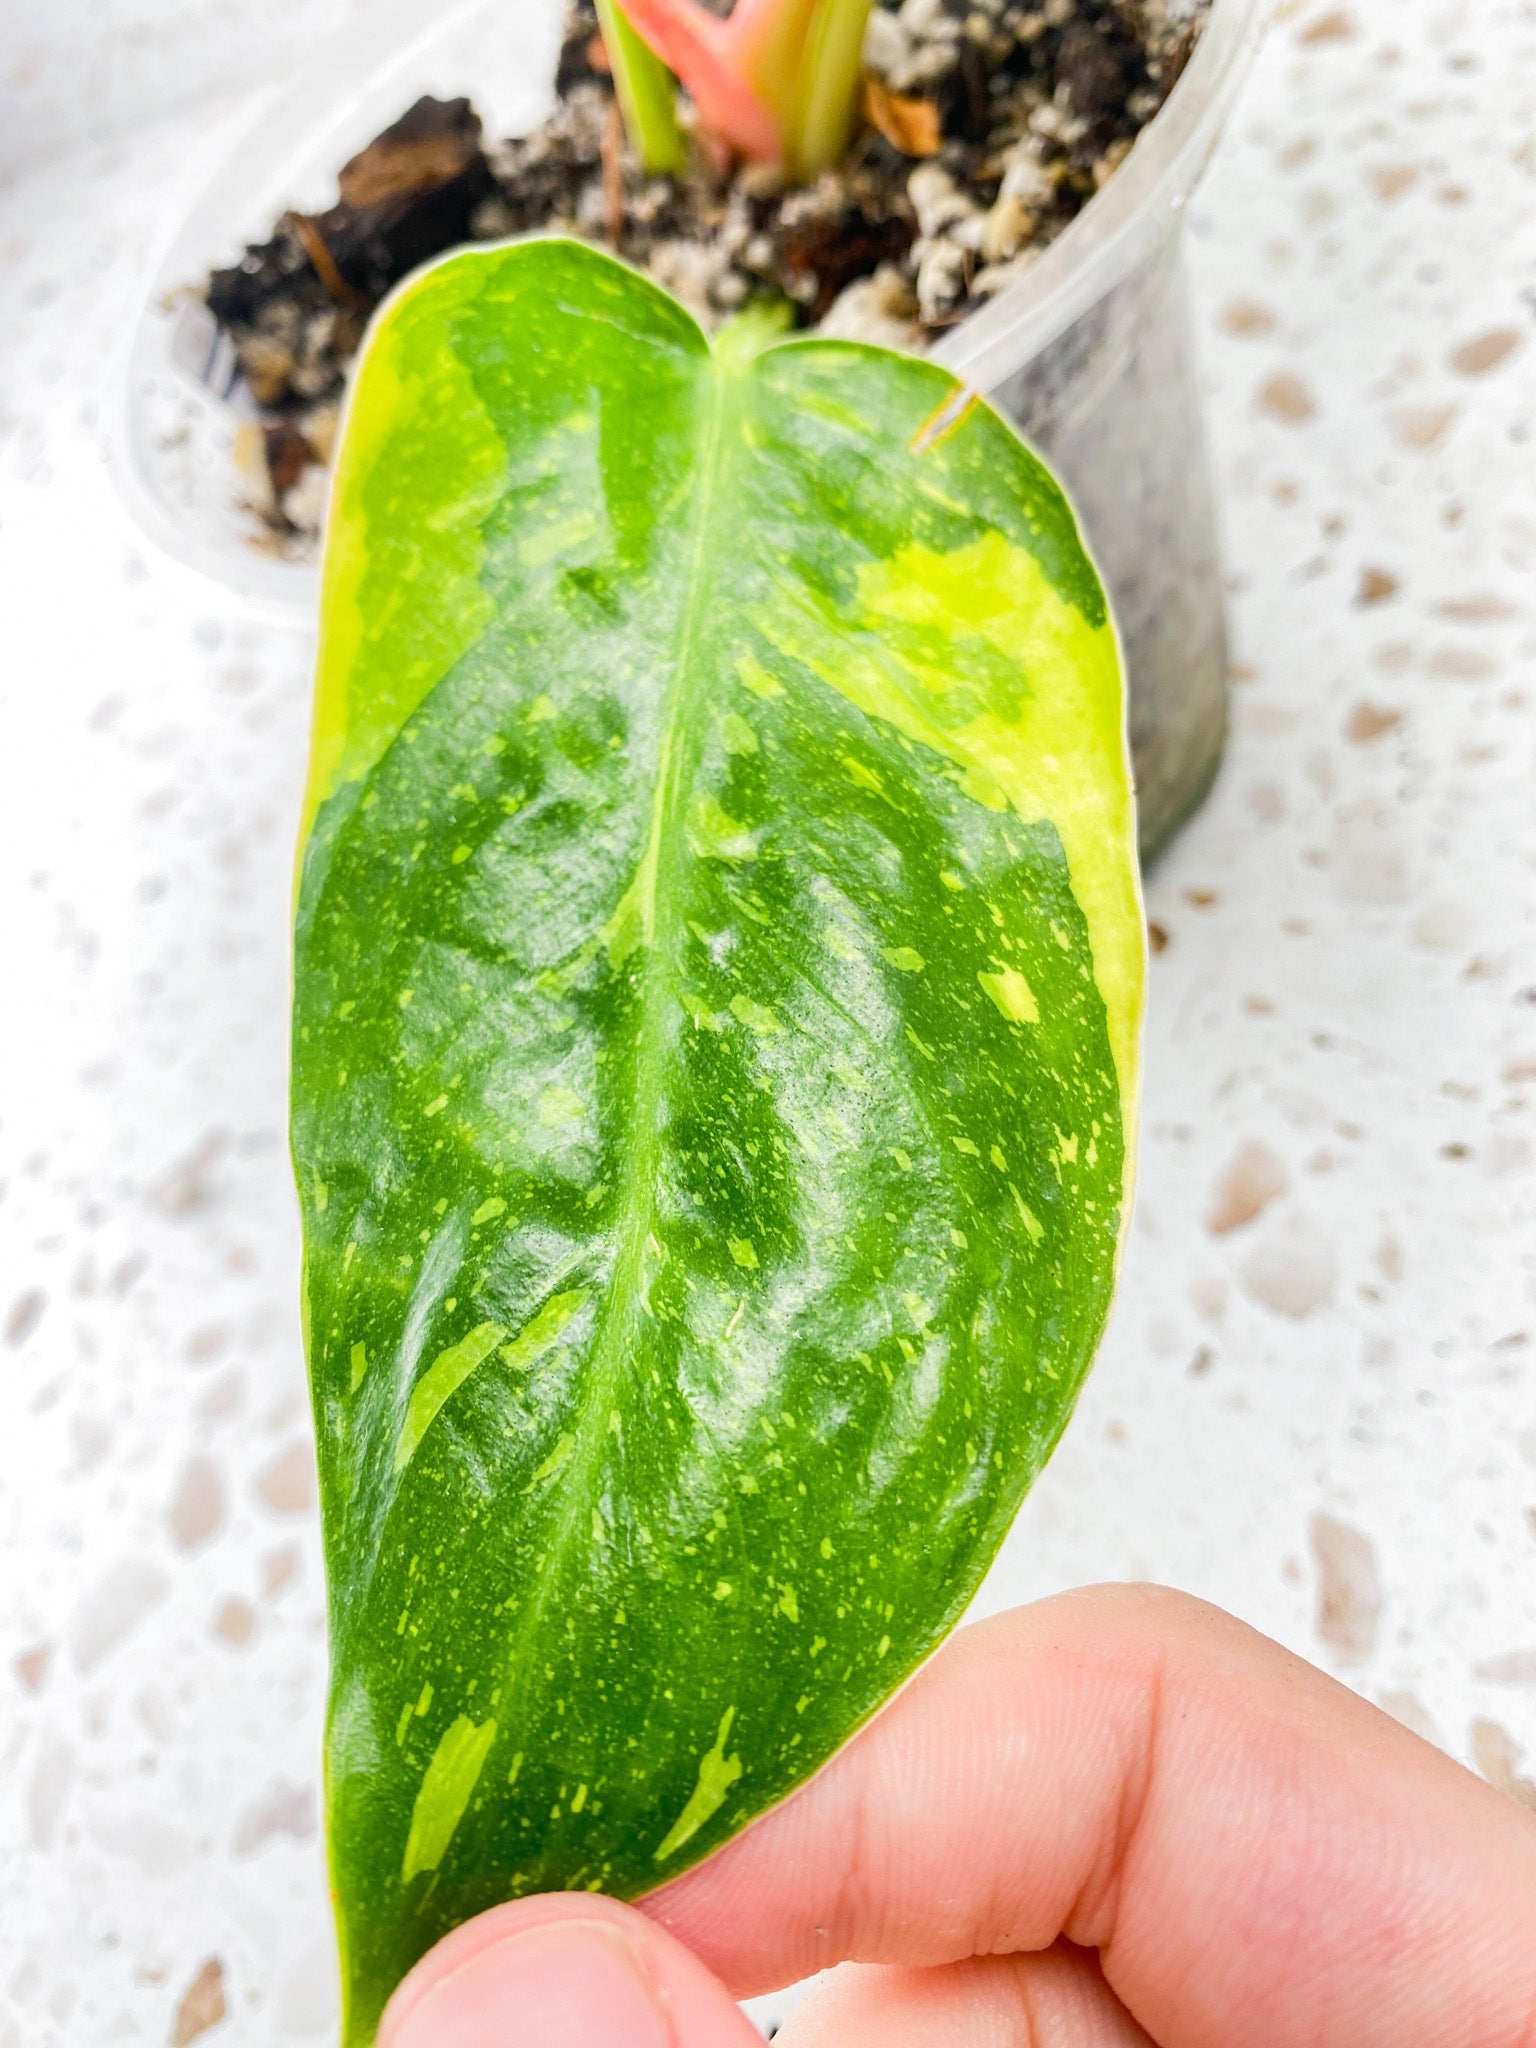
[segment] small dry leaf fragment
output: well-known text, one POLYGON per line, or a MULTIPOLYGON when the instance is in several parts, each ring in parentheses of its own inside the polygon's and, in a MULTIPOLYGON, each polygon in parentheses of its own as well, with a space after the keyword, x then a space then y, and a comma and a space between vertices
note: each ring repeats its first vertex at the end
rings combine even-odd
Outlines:
POLYGON ((1309 389, 1299 376, 1292 372, 1279 372, 1259 388, 1258 407, 1270 416, 1290 425, 1304 424, 1315 417, 1317 408, 1309 389))
POLYGON ((864 111, 872 126, 901 153, 911 158, 937 155, 943 146, 942 126, 938 106, 929 100, 895 94, 873 76, 864 78, 864 111))
POLYGON ((1402 711, 1379 707, 1363 701, 1354 706, 1345 724, 1345 736, 1353 743, 1367 743, 1398 727, 1402 721, 1402 711))
POLYGON ((312 460, 312 452, 303 435, 286 421, 266 426, 263 430, 265 457, 273 494, 281 500, 297 483, 312 460))
POLYGON ((1529 1809, 1536 1810, 1536 1783, 1519 1773, 1518 1766, 1525 1752, 1501 1725, 1491 1720, 1479 1719, 1474 1722, 1471 1730, 1473 1755, 1479 1771, 1490 1784, 1529 1809))
POLYGON ((1384 602, 1397 594, 1399 587, 1398 579, 1392 572, 1373 566, 1366 566, 1361 568, 1355 603, 1359 606, 1368 606, 1384 602))
POLYGON ((1520 330, 1513 328, 1502 328, 1489 331, 1470 339, 1456 348, 1449 357, 1451 368, 1463 376, 1478 376, 1486 374, 1502 364, 1518 346, 1522 338, 1520 330))
POLYGON ((212 1957, 204 1962, 192 1981, 179 2006, 170 2036, 171 2048, 187 2048, 189 2044, 223 2020, 227 2011, 225 1995, 223 1966, 220 1958, 212 1957))
POLYGON ((423 98, 347 162, 337 176, 342 205, 362 209, 417 199, 463 178, 480 159, 480 124, 465 100, 442 102, 423 98))
POLYGON ((1359 1664, 1367 1660, 1375 1649, 1380 1627, 1383 1598, 1375 1552, 1370 1539, 1361 1531, 1324 1511, 1313 1515, 1309 1525, 1310 1544, 1318 1574, 1317 1633, 1343 1664, 1359 1664))
POLYGON ((284 216, 281 225, 290 227, 300 242, 323 286, 338 306, 364 312, 371 310, 372 301, 348 281, 340 270, 317 221, 299 213, 291 212, 284 216))
POLYGON ((1240 1148, 1218 1180, 1207 1216, 1207 1228, 1213 1235, 1225 1235, 1251 1222, 1288 1186, 1284 1163, 1264 1144, 1250 1140, 1240 1148))

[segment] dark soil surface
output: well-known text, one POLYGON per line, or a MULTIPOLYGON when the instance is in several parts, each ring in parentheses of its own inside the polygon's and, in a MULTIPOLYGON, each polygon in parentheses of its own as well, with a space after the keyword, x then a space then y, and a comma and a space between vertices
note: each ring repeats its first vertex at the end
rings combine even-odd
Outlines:
POLYGON ((422 99, 340 171, 338 204, 318 215, 285 214, 268 240, 208 280, 207 304, 230 339, 262 424, 240 444, 248 497, 278 549, 300 553, 317 529, 345 371, 379 299, 420 263, 460 243, 537 232, 570 233, 608 246, 673 292, 711 327, 760 296, 789 301, 801 325, 896 346, 920 346, 1018 278, 1118 167, 1185 67, 1210 0, 878 0, 866 39, 865 124, 844 164, 808 186, 786 186, 777 172, 726 160, 708 136, 696 135, 691 168, 680 178, 649 176, 629 154, 591 0, 571 0, 551 117, 528 137, 487 145, 470 101, 422 99))

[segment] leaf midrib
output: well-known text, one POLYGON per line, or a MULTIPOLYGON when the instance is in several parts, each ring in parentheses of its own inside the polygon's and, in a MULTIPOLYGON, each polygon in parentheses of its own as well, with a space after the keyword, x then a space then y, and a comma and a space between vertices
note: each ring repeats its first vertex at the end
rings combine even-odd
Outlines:
POLYGON ((659 1112, 664 1088, 668 1016, 678 1006, 669 945, 658 942, 658 901, 663 919, 677 892, 662 886, 671 880, 679 841, 677 810, 692 703, 703 677, 695 672, 696 645, 703 620, 714 507, 725 463, 725 427, 736 380, 711 356, 704 365, 713 390, 700 468, 696 537, 677 643, 678 652, 663 707, 662 732, 649 834, 632 886, 639 888, 643 964, 639 999, 640 1025, 630 1116, 638 1139, 623 1189, 618 1251, 577 1395, 581 1411, 544 1562, 538 1570, 532 1598, 515 1619, 507 1646, 510 1697, 502 1724, 511 1731, 519 1725, 545 1678, 521 1654, 525 1642, 536 1637, 579 1532, 590 1527, 590 1479, 604 1454, 614 1393, 629 1357, 646 1243, 655 1220, 654 1187, 660 1152, 659 1112))

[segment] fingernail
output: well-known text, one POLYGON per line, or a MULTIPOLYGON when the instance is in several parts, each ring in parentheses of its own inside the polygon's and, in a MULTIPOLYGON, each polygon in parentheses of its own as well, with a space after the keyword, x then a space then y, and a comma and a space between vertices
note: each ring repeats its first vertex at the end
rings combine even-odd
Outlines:
POLYGON ((423 1995, 383 2037, 382 2048, 611 2048, 670 2048, 670 2029, 634 1948, 614 1930, 591 1921, 540 1926, 502 1939, 479 1952, 423 1995))

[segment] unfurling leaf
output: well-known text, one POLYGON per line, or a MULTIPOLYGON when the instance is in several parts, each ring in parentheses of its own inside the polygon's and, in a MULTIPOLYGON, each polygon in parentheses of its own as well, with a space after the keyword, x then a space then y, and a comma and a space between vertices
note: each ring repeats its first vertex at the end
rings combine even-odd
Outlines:
POLYGON ((706 127, 747 157, 780 164, 789 178, 806 182, 838 164, 853 138, 858 110, 863 41, 872 0, 736 0, 727 18, 719 18, 698 0, 621 0, 632 28, 688 87, 706 127))
POLYGON ((892 93, 877 77, 865 76, 863 83, 863 106, 867 119, 897 150, 910 157, 927 157, 940 153, 944 142, 940 109, 935 101, 919 97, 909 97, 892 93))
POLYGON ((504 1898, 555 1887, 641 1894, 704 1855, 808 1777, 929 1653, 962 1610, 1068 1416, 1108 1309, 1127 1185, 1143 962, 1116 650, 1101 591, 1055 484, 999 419, 928 362, 822 340, 718 352, 667 295, 589 248, 546 242, 459 255, 406 287, 377 326, 349 409, 328 544, 322 646, 297 924, 293 1139, 304 1212, 308 1335, 322 1477, 333 1661, 326 1786, 351 2048, 367 2042, 398 1977, 445 1929, 504 1898))

